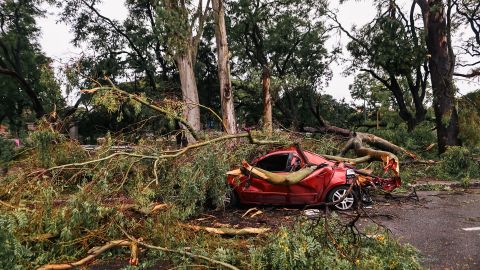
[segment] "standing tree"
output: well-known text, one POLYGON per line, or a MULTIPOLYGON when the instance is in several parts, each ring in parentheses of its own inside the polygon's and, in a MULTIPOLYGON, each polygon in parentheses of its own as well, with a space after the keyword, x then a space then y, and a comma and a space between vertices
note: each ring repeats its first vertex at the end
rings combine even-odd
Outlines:
POLYGON ((36 24, 36 18, 43 15, 44 11, 39 8, 42 1, 27 1, 23 0, 17 1, 8 0, 0 2, 0 97, 2 105, 0 112, 0 121, 7 117, 14 126, 19 126, 18 120, 26 109, 33 110, 38 119, 56 107, 60 110, 64 103, 59 87, 54 77, 51 65, 51 60, 43 54, 37 41, 40 31, 36 24))
POLYGON ((429 67, 431 79, 433 96, 433 106, 435 114, 438 145, 439 152, 443 153, 447 146, 460 145, 459 134, 459 123, 456 105, 455 96, 456 89, 453 80, 453 76, 455 65, 455 57, 452 45, 451 32, 451 13, 452 9, 451 0, 448 0, 447 7, 442 0, 419 0, 415 2, 420 6, 425 28, 426 45, 429 56, 429 67))
MULTIPOLYGON (((428 74, 430 76, 432 89, 439 153, 444 152, 447 146, 460 144, 459 135, 458 115, 455 105, 455 94, 456 90, 453 80, 455 64, 455 56, 451 40, 453 0, 449 0, 446 6, 442 0, 424 0, 412 1, 408 18, 393 0, 389 0, 386 11, 380 10, 377 17, 372 24, 365 26, 356 36, 351 34, 339 24, 334 14, 330 16, 353 41, 349 44, 349 49, 355 57, 354 65, 363 65, 362 61, 366 60, 368 69, 364 67, 360 69, 368 72, 391 90, 399 108, 399 114, 407 123, 410 130, 425 119, 426 112, 424 105, 428 74), (405 96, 407 92, 402 89, 399 77, 406 81, 407 88, 413 101, 415 111, 413 116, 408 107, 405 96), (415 26, 415 9, 419 6, 424 28, 420 29, 415 26), (373 40, 369 45, 369 40, 373 40)), ((378 4, 381 9, 384 5, 378 4)))
POLYGON ((224 125, 227 129, 226 132, 230 134, 236 134, 236 123, 233 99, 233 94, 230 73, 230 66, 229 61, 230 55, 228 47, 225 19, 225 12, 223 2, 223 0, 213 0, 212 3, 213 11, 215 22, 215 32, 217 48, 218 62, 218 76, 220 88, 221 103, 222 117, 224 125))
POLYGON ((420 31, 415 25, 414 13, 415 3, 410 7, 410 16, 406 16, 396 4, 391 0, 388 5, 379 5, 378 16, 370 23, 364 26, 354 33, 351 33, 340 24, 335 14, 330 12, 329 15, 338 26, 351 40, 347 47, 353 57, 352 64, 352 70, 359 70, 368 73, 386 87, 395 99, 400 117, 407 123, 408 130, 413 130, 420 122, 424 121, 427 111, 424 104, 427 90, 427 82, 429 73, 426 54, 425 43, 420 31))
POLYGON ((448 2, 455 7, 456 13, 456 19, 461 23, 467 26, 471 31, 472 35, 463 40, 464 41, 460 51, 457 55, 461 54, 465 55, 468 60, 463 63, 456 61, 457 66, 462 67, 468 67, 472 69, 467 73, 454 72, 454 76, 458 76, 466 78, 474 78, 480 76, 480 1, 458 0, 448 2))
POLYGON ((191 2, 170 0, 160 1, 134 0, 126 0, 126 6, 129 12, 129 17, 122 22, 104 16, 97 7, 98 1, 89 1, 83 0, 77 1, 71 0, 62 3, 64 7, 63 17, 72 25, 75 35, 74 43, 80 43, 88 39, 92 51, 97 52, 93 58, 97 58, 102 62, 108 62, 112 68, 106 70, 107 74, 117 75, 121 78, 134 77, 139 86, 147 85, 154 95, 158 95, 157 90, 163 90, 173 88, 171 83, 178 74, 183 99, 185 106, 184 115, 192 127, 198 131, 201 127, 198 95, 194 69, 198 47, 203 31, 209 8, 209 1, 205 8, 200 0, 197 7, 192 14, 191 2), (176 69, 170 65, 168 59, 172 59, 176 66, 176 69))
MULTIPOLYGON (((260 77, 263 97, 263 129, 268 133, 272 132, 272 95, 281 98, 288 96, 293 100, 292 91, 308 88, 315 90, 328 73, 328 62, 326 57, 328 53, 324 46, 328 31, 322 21, 325 5, 324 1, 313 1, 309 0, 297 1, 253 1, 241 0, 230 5, 229 13, 232 23, 231 35, 232 49, 236 66, 235 72, 238 77, 260 77)), ((292 101, 293 106, 286 105, 283 110, 282 117, 289 118, 298 110, 292 101)), ((276 105, 284 104, 275 102, 276 105)))
MULTIPOLYGON (((208 0, 204 9, 203 5, 203 1, 199 0, 198 5, 193 14, 189 12, 191 3, 189 1, 169 0, 163 0, 157 7, 157 21, 161 22, 163 29, 166 33, 167 47, 175 62, 179 73, 183 99, 186 104, 185 111, 186 119, 195 130, 201 130, 199 101, 194 69, 197 56, 198 47, 202 36, 209 8, 210 0, 208 0)), ((189 141, 194 140, 190 136, 189 141)))

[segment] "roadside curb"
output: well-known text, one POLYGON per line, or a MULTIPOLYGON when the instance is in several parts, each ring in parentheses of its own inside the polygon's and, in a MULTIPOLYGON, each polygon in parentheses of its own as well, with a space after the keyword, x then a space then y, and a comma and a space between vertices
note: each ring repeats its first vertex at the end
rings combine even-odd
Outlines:
POLYGON ((480 188, 480 180, 473 180, 466 184, 462 183, 453 181, 422 181, 421 183, 411 184, 411 186, 415 188, 420 189, 428 187, 436 186, 454 188, 480 188))

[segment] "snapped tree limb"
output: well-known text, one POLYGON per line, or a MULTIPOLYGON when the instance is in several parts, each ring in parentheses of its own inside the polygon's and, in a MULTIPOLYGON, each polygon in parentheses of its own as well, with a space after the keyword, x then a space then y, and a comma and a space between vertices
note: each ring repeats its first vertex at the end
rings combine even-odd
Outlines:
POLYGON ((108 242, 104 245, 99 247, 95 247, 91 249, 86 257, 78 261, 70 263, 56 264, 48 264, 41 267, 36 270, 57 270, 70 269, 82 266, 94 260, 98 256, 104 252, 112 248, 119 247, 131 247, 131 241, 125 240, 113 240, 108 242))
POLYGON ((251 144, 265 145, 263 144, 283 144, 279 141, 263 140, 255 139, 250 130, 246 133, 236 134, 230 135, 226 135, 202 142, 198 142, 194 144, 190 144, 183 148, 175 150, 170 150, 162 151, 155 155, 147 155, 134 153, 124 152, 117 152, 107 156, 100 158, 87 161, 66 164, 55 166, 45 169, 33 172, 28 176, 43 174, 50 171, 59 170, 71 167, 80 167, 112 159, 112 158, 120 156, 124 156, 136 158, 141 159, 149 159, 154 161, 153 169, 153 173, 155 181, 158 185, 158 178, 157 171, 158 163, 162 160, 176 158, 186 153, 190 150, 213 144, 219 142, 227 140, 242 138, 247 138, 251 144))
POLYGON ((134 94, 129 93, 116 87, 113 83, 112 86, 103 86, 90 89, 86 89, 81 91, 83 93, 95 93, 102 90, 109 90, 120 96, 126 97, 130 99, 134 100, 152 109, 177 121, 184 125, 191 134, 196 140, 200 140, 199 139, 198 135, 193 127, 189 124, 187 120, 159 106, 158 106, 142 97, 134 94))
POLYGON ((178 250, 173 250, 168 248, 157 246, 151 245, 144 242, 136 239, 130 235, 122 228, 120 228, 120 229, 124 234, 127 238, 141 246, 151 249, 159 250, 165 252, 178 254, 190 257, 194 259, 199 259, 215 264, 222 266, 228 269, 234 270, 238 270, 240 269, 230 264, 213 259, 205 256, 199 255, 194 254, 190 252, 178 250))
POLYGON ((223 227, 219 228, 215 227, 207 227, 195 225, 191 225, 183 224, 183 227, 191 229, 195 231, 202 231, 202 230, 210 233, 222 235, 251 235, 262 234, 267 232, 270 231, 270 228, 257 228, 247 227, 238 229, 236 228, 229 228, 223 227))
POLYGON ((307 127, 304 129, 309 132, 331 133, 345 137, 348 137, 349 139, 341 151, 338 156, 324 156, 330 159, 355 164, 374 160, 383 162, 385 169, 392 168, 397 175, 399 174, 399 158, 393 153, 402 153, 414 159, 418 158, 416 154, 375 135, 361 132, 353 132, 349 130, 329 125, 324 119, 321 123, 322 125, 319 129, 315 128, 307 127), (353 150, 358 158, 351 159, 343 157, 349 150, 353 150), (378 149, 367 147, 363 144, 366 144, 377 147, 378 149))

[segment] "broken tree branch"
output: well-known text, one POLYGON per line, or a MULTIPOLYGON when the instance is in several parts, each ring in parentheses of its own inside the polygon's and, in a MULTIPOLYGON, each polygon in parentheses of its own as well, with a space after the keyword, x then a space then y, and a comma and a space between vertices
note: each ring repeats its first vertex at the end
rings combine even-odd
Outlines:
POLYGON ((200 231, 202 230, 211 233, 221 235, 241 235, 262 234, 267 232, 270 231, 270 228, 257 228, 247 227, 238 229, 234 228, 230 228, 222 227, 218 228, 214 227, 207 227, 195 225, 182 224, 181 226, 183 227, 192 229, 196 231, 200 231))
POLYGON ((155 160, 154 167, 158 166, 158 161, 160 160, 174 158, 178 157, 184 154, 190 150, 226 140, 241 138, 248 138, 250 143, 255 144, 261 145, 266 144, 281 144, 281 142, 279 141, 259 140, 253 137, 252 133, 250 132, 240 134, 226 135, 209 140, 189 145, 183 148, 176 150, 169 150, 160 152, 158 155, 146 155, 133 153, 121 152, 117 152, 102 158, 92 160, 83 162, 72 163, 61 165, 55 166, 50 168, 35 172, 36 173, 44 173, 50 171, 62 169, 70 167, 78 167, 100 162, 111 159, 117 156, 126 156, 144 159, 148 159, 155 160))
POLYGON ((56 264, 48 264, 41 267, 36 270, 55 270, 70 269, 82 266, 92 261, 98 256, 104 252, 112 248, 117 247, 130 247, 131 242, 127 240, 114 240, 107 242, 105 245, 98 247, 91 248, 86 257, 78 261, 70 263, 56 264))
POLYGON ((127 92, 118 88, 112 84, 112 86, 103 86, 90 89, 81 90, 82 93, 95 93, 102 90, 109 90, 113 91, 120 96, 123 96, 136 101, 160 113, 172 118, 180 123, 185 126, 195 139, 195 140, 199 140, 198 135, 191 125, 189 124, 187 120, 173 113, 169 112, 169 111, 150 102, 140 96, 133 94, 127 92))
POLYGON ((392 168, 397 175, 399 174, 399 158, 393 153, 402 153, 413 159, 417 158, 416 154, 392 143, 384 139, 372 134, 359 132, 353 132, 346 129, 331 126, 324 120, 323 126, 319 129, 308 127, 304 129, 309 132, 332 133, 345 137, 348 137, 349 139, 341 151, 338 156, 325 156, 328 158, 334 160, 348 162, 354 164, 371 161, 371 160, 382 161, 384 164, 385 169, 392 168), (343 157, 349 150, 353 150, 359 158, 352 159, 343 157), (376 149, 364 146, 364 143, 378 148, 380 149, 376 149))
POLYGON ((353 165, 360 163, 368 162, 371 158, 369 155, 357 158, 347 158, 338 156, 326 155, 323 154, 321 155, 328 159, 338 161, 345 162, 349 163, 353 165))
POLYGON ((186 251, 177 250, 173 250, 168 248, 151 245, 138 240, 133 237, 126 232, 123 228, 119 227, 120 229, 124 234, 124 235, 132 241, 144 247, 151 249, 159 250, 164 252, 175 253, 187 256, 195 259, 199 259, 204 260, 211 263, 223 266, 224 267, 233 270, 238 270, 240 269, 230 264, 213 259, 205 256, 199 255, 194 254, 186 251))
POLYGON ((185 251, 175 250, 157 246, 150 245, 143 242, 134 238, 127 233, 124 229, 119 227, 119 228, 125 235, 130 240, 113 240, 108 242, 104 245, 99 247, 94 247, 88 251, 88 256, 78 261, 70 263, 54 264, 48 264, 41 267, 36 270, 57 270, 70 269, 82 266, 94 260, 98 256, 104 252, 112 248, 119 247, 130 247, 133 256, 134 261, 130 260, 130 263, 134 265, 138 262, 138 249, 137 245, 152 249, 160 250, 164 252, 175 253, 187 256, 196 259, 200 259, 215 264, 220 265, 226 268, 233 270, 239 270, 238 268, 230 264, 206 257, 207 256, 198 255, 185 251))

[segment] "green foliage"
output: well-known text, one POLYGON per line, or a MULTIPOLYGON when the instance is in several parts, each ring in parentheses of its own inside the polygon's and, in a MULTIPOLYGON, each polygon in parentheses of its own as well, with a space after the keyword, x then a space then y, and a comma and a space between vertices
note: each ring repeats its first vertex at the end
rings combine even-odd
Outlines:
POLYGON ((120 109, 121 101, 119 97, 112 91, 108 88, 103 89, 102 87, 93 97, 92 102, 96 105, 103 106, 110 113, 116 112, 120 109))
POLYGON ((224 199, 227 193, 228 187, 225 181, 225 172, 229 170, 232 166, 237 166, 242 159, 246 159, 254 151, 256 147, 248 144, 237 145, 235 150, 226 142, 212 145, 193 152, 184 158, 177 160, 165 162, 159 174, 162 176, 160 181, 162 188, 158 191, 160 195, 165 201, 173 203, 177 209, 180 218, 184 219, 198 214, 208 206, 219 208, 224 207, 224 199))
POLYGON ((71 163, 81 161, 87 156, 82 147, 75 142, 66 139, 64 135, 51 129, 48 123, 44 122, 39 122, 37 130, 31 133, 29 139, 32 145, 36 148, 35 155, 34 154, 36 165, 46 168, 56 165, 71 163))
POLYGON ((0 169, 8 167, 8 163, 13 159, 15 153, 14 149, 14 145, 12 141, 4 138, 0 135, 0 169))
POLYGON ((480 90, 472 92, 459 99, 458 103, 459 123, 460 133, 460 137, 463 143, 468 147, 480 148, 480 90))
POLYGON ((40 166, 45 167, 49 167, 53 165, 53 161, 51 157, 52 152, 55 150, 54 147, 55 143, 60 139, 60 134, 48 129, 40 129, 32 133, 31 137, 33 141, 33 144, 37 147, 40 164, 40 166))
POLYGON ((443 163, 440 164, 446 178, 457 180, 468 179, 472 177, 478 177, 480 172, 478 164, 474 161, 471 153, 468 148, 464 147, 456 146, 450 146, 441 156, 443 163))
POLYGON ((327 233, 324 221, 303 221, 299 222, 291 228, 282 228, 267 240, 268 244, 261 247, 254 247, 250 249, 250 255, 251 269, 291 270, 296 269, 421 269, 416 251, 410 246, 402 246, 385 234, 377 230, 374 237, 363 237, 355 238, 352 234, 343 232, 340 223, 334 218, 329 221, 329 228, 327 233))
POLYGON ((61 93, 59 82, 55 79, 55 75, 51 65, 52 60, 43 53, 38 42, 40 35, 40 30, 35 21, 44 14, 43 3, 48 1, 41 0, 39 1, 0 1, 0 18, 2 29, 0 36, 2 50, 0 50, 0 67, 2 71, 0 75, 0 113, 1 121, 8 120, 11 131, 18 131, 26 121, 31 121, 36 116, 31 113, 49 112, 55 109, 60 110, 66 105, 61 93))
POLYGON ((422 40, 420 45, 416 39, 417 33, 412 33, 408 27, 404 25, 400 18, 396 18, 385 14, 375 19, 374 23, 366 25, 359 30, 358 37, 360 42, 354 41, 350 42, 347 47, 359 64, 361 59, 366 60, 370 66, 383 68, 385 71, 390 72, 395 75, 405 75, 410 73, 414 67, 421 65, 425 61, 426 49, 422 40), (374 55, 369 51, 375 51, 374 55))
POLYGON ((111 223, 114 218, 122 218, 117 212, 114 216, 114 209, 102 207, 93 201, 87 192, 85 196, 73 197, 63 207, 53 206, 53 200, 48 201, 48 197, 38 197, 44 200, 42 205, 36 205, 36 211, 29 213, 21 209, 0 216, 0 224, 3 228, 0 234, 0 262, 3 266, 8 265, 15 265, 20 269, 37 267, 50 262, 59 260, 63 261, 70 260, 83 256, 90 246, 95 242, 95 238, 88 237, 89 233, 95 235, 96 230, 101 230, 104 236, 115 238, 119 236, 117 229, 111 223), (54 240, 55 245, 48 244, 54 240), (87 238, 82 240, 86 234, 87 238), (83 242, 83 246, 78 244, 83 242))
POLYGON ((377 112, 382 116, 390 111, 395 105, 391 97, 391 93, 387 87, 367 73, 361 73, 355 77, 354 82, 349 88, 351 95, 354 100, 363 101, 363 103, 359 107, 361 106, 364 113, 364 120, 371 119, 376 120, 377 112))
POLYGON ((19 212, 15 212, 14 214, 10 215, 0 214, 0 226, 3 230, 0 230, 0 263, 4 269, 24 269, 21 264, 22 260, 25 260, 29 258, 33 255, 30 250, 21 243, 15 235, 17 227, 23 223, 25 223, 27 217, 19 212))

